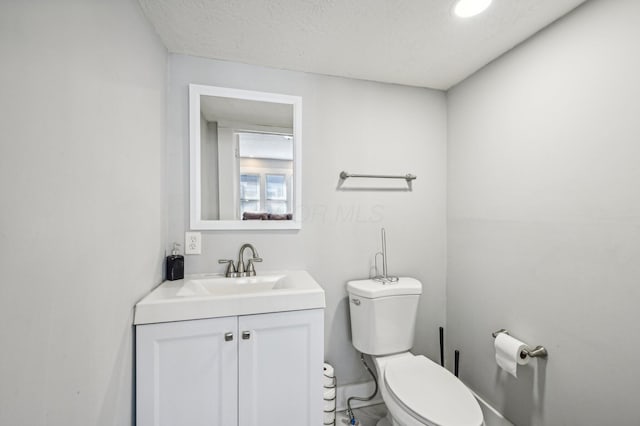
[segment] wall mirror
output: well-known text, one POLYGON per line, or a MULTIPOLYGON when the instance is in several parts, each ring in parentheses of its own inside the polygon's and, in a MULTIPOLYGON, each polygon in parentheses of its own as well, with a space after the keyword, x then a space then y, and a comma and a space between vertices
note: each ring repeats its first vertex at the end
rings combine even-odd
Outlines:
POLYGON ((301 229, 301 97, 236 89, 190 84, 189 88, 190 148, 190 228, 197 230, 224 230, 301 229))

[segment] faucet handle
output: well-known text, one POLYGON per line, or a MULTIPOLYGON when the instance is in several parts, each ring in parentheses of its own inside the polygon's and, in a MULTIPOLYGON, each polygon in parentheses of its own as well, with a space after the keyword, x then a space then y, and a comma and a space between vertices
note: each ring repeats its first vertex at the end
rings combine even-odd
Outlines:
POLYGON ((234 266, 234 261, 230 259, 219 259, 218 262, 220 264, 228 264, 225 274, 226 277, 230 277, 233 274, 237 272, 235 265, 234 266))
POLYGON ((258 263, 263 261, 263 259, 259 257, 253 257, 248 260, 248 262, 246 272, 248 276, 255 276, 256 274, 254 263, 258 263))

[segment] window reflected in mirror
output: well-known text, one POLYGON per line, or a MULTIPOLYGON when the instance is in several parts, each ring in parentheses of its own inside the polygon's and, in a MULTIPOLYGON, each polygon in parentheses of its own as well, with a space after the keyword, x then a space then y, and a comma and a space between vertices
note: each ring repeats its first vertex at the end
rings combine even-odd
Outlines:
POLYGON ((264 133, 250 133, 242 132, 237 134, 240 181, 240 217, 244 220, 290 220, 292 211, 291 181, 293 173, 293 143, 291 135, 264 133))

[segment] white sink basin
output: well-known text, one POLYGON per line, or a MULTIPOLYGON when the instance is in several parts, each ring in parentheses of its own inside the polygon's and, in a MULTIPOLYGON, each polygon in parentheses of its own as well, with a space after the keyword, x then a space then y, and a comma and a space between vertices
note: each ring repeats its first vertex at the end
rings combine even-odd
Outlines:
POLYGON ((235 278, 217 277, 195 278, 189 278, 185 280, 183 285, 176 295, 180 297, 218 295, 229 295, 267 291, 275 289, 288 288, 292 288, 293 284, 290 279, 287 279, 287 275, 266 275, 260 276, 235 278))
POLYGON ((164 282, 138 303, 135 308, 134 325, 173 321, 286 311, 321 308, 325 307, 324 291, 316 281, 305 271, 276 271, 274 272, 260 272, 255 277, 228 278, 218 274, 204 274, 187 276, 182 280, 164 282))

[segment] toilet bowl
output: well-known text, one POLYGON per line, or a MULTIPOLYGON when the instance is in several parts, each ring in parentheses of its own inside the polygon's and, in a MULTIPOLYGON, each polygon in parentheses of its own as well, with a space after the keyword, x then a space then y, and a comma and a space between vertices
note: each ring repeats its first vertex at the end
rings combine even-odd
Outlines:
POLYGON ((422 286, 418 280, 402 277, 395 283, 384 283, 373 280, 350 281, 347 285, 350 302, 352 341, 357 350, 371 356, 375 364, 380 392, 388 411, 388 417, 379 421, 377 426, 483 426, 483 416, 479 404, 469 389, 450 372, 422 355, 414 355, 409 351, 412 346, 417 308, 422 286))
POLYGON ((425 357, 407 352, 389 356, 373 357, 378 375, 380 391, 389 413, 388 423, 382 422, 378 426, 388 425, 399 426, 481 426, 483 422, 482 412, 478 403, 469 389, 449 371, 425 357))

